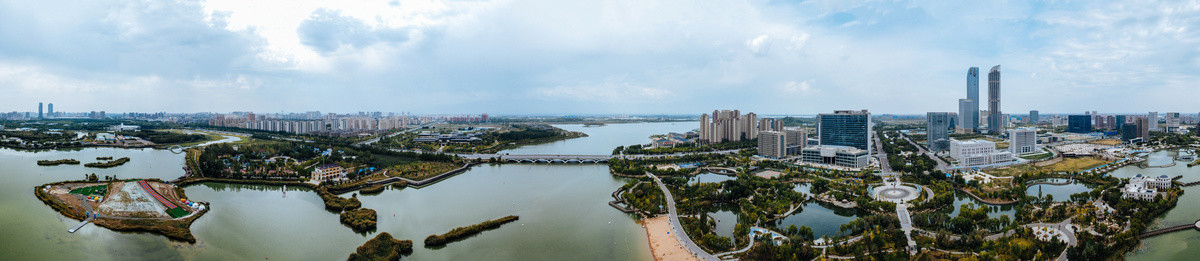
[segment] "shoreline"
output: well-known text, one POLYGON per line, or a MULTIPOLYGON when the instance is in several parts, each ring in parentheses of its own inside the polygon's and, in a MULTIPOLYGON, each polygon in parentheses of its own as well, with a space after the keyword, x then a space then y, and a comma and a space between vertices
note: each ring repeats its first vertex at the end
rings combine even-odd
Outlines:
POLYGON ((638 221, 645 231, 653 260, 659 261, 668 260, 700 260, 693 256, 684 248, 682 243, 675 236, 668 233, 671 229, 668 217, 664 215, 652 218, 646 218, 638 221))

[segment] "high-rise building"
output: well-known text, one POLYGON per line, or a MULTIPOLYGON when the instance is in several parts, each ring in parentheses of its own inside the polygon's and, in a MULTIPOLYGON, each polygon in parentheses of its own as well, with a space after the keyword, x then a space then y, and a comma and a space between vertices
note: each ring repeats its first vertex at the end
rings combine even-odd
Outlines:
POLYGON ((752 113, 741 115, 739 110, 735 110, 731 111, 725 110, 718 111, 714 110, 711 118, 708 114, 701 115, 701 131, 699 139, 710 143, 717 143, 729 141, 740 141, 744 139, 752 139, 758 137, 758 120, 756 114, 752 113))
POLYGON ((800 130, 785 130, 784 132, 786 136, 787 147, 798 146, 802 147, 806 145, 807 141, 808 131, 802 129, 800 130))
POLYGON ((1136 121, 1135 125, 1137 126, 1137 137, 1142 139, 1144 141, 1148 141, 1150 137, 1149 135, 1150 131, 1150 126, 1151 126, 1150 122, 1153 122, 1147 117, 1139 117, 1134 121, 1136 121))
POLYGON ((932 151, 943 151, 949 149, 949 138, 948 131, 950 127, 950 113, 946 112, 927 112, 927 125, 926 132, 928 148, 932 151))
POLYGON ((966 108, 961 107, 962 102, 960 99, 960 105, 959 116, 969 121, 960 121, 963 129, 970 129, 970 132, 974 133, 979 131, 979 102, 981 101, 979 97, 979 67, 970 67, 968 71, 967 80, 967 99, 970 100, 966 108))
POLYGON ((773 158, 783 158, 786 156, 787 144, 785 133, 776 131, 763 131, 758 133, 758 153, 763 156, 773 158))
POLYGON ((39 102, 38 105, 38 118, 40 119, 44 119, 43 104, 44 103, 39 102))
POLYGON ((47 110, 47 115, 50 117, 55 117, 54 107, 53 103, 48 103, 47 110))
POLYGON ((978 131, 979 113, 977 100, 967 99, 959 99, 958 124, 957 133, 973 133, 978 131))
POLYGON ((1040 111, 1035 110, 1031 110, 1029 113, 1029 120, 1028 120, 1030 124, 1035 124, 1035 125, 1040 121, 1039 112, 1040 111))
POLYGON ((1090 116, 1086 115, 1068 115, 1068 132, 1075 133, 1090 133, 1092 130, 1092 120, 1090 116))
POLYGON ((1149 131, 1159 131, 1158 122, 1158 113, 1156 112, 1149 112, 1147 118, 1149 131))
POLYGON ((1017 129, 1009 129, 1009 151, 1014 154, 1021 154, 1033 152, 1037 150, 1036 143, 1037 145, 1037 134, 1036 129, 1030 128, 1021 128, 1017 129))
POLYGON ((1169 112, 1164 115, 1166 126, 1166 130, 1170 132, 1177 131, 1181 125, 1182 118, 1180 113, 1176 112, 1169 112))
POLYGON ((870 120, 870 113, 866 110, 857 111, 849 110, 840 110, 830 114, 818 114, 818 137, 822 146, 845 146, 854 147, 872 154, 872 128, 870 120))
POLYGON ((993 66, 988 74, 989 108, 990 115, 989 120, 989 133, 999 133, 1007 123, 1007 120, 1003 118, 1003 114, 1000 108, 1001 90, 1000 79, 1001 75, 1000 70, 1000 65, 993 66))

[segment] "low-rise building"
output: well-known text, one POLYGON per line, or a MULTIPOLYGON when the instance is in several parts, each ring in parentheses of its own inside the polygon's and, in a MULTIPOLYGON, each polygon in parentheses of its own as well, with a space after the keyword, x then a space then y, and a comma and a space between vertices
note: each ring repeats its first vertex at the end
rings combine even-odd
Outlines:
POLYGON ((311 177, 312 181, 319 182, 344 179, 346 174, 344 169, 340 166, 336 164, 324 164, 326 165, 319 166, 312 171, 312 175, 311 177))
POLYGON ((1008 151, 997 151, 994 142, 983 140, 968 140, 966 141, 950 140, 950 156, 958 161, 960 166, 976 166, 993 164, 1009 162, 1013 160, 1013 154, 1008 151))
POLYGON ((831 165, 859 169, 867 167, 870 162, 870 152, 853 147, 843 146, 822 145, 820 146, 808 147, 801 149, 802 162, 831 165))
POLYGON ((1139 174, 1129 180, 1129 181, 1122 190, 1122 198, 1128 198, 1142 200, 1153 200, 1158 193, 1158 189, 1168 189, 1173 186, 1172 181, 1168 176, 1164 175, 1157 177, 1150 177, 1139 174))

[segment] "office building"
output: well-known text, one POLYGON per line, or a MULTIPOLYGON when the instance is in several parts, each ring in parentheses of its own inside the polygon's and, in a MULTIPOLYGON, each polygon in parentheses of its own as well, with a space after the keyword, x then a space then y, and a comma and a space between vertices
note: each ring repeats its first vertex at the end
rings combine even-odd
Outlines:
POLYGON ((818 136, 821 145, 845 146, 854 147, 872 153, 872 128, 870 120, 870 113, 866 110, 857 111, 847 110, 840 110, 830 114, 818 114, 818 136))
POLYGON ((1122 129, 1124 125, 1128 123, 1125 115, 1116 115, 1115 118, 1116 125, 1115 128, 1118 129, 1122 129))
POLYGON ((758 154, 770 158, 782 158, 786 157, 787 143, 785 133, 776 131, 761 131, 758 136, 758 154))
POLYGON ((1001 76, 1000 71, 1000 65, 995 65, 988 74, 989 108, 989 133, 999 133, 1007 123, 1007 119, 1003 118, 1003 114, 1000 108, 1001 90, 1000 80, 1001 76))
POLYGON ((1068 132, 1075 133, 1088 133, 1092 132, 1092 120, 1090 116, 1086 115, 1069 115, 1068 118, 1068 132))
POLYGON ((960 100, 959 114, 963 121, 960 121, 961 129, 969 130, 970 133, 974 133, 978 132, 980 123, 979 118, 979 102, 981 101, 979 97, 979 67, 970 67, 967 76, 967 95, 966 100, 968 100, 965 105, 963 100, 960 100))
POLYGON ((39 102, 38 105, 38 118, 40 119, 44 119, 43 104, 44 103, 39 102))
POLYGON ((983 140, 972 140, 964 141, 952 140, 950 143, 950 156, 958 161, 958 166, 977 166, 1002 163, 1010 162, 1013 158, 1013 153, 1006 151, 997 151, 994 142, 983 140))
POLYGON ((1139 131, 1138 130, 1138 126, 1134 124, 1123 124, 1120 132, 1121 138, 1123 142, 1130 142, 1138 138, 1139 131))
POLYGON ((1013 129, 1009 130, 1009 145, 1010 143, 1009 151, 1013 154, 1023 154, 1037 151, 1037 133, 1036 129, 1030 128, 1021 128, 1017 129, 1013 129))
POLYGON ((843 146, 832 146, 822 145, 820 146, 808 147, 801 149, 801 158, 803 162, 818 164, 831 165, 855 169, 861 169, 867 167, 870 162, 870 152, 853 147, 843 146))
POLYGON ((48 103, 47 106, 47 116, 52 118, 56 116, 55 115, 54 107, 53 103, 48 103))
POLYGON ((732 141, 740 141, 744 139, 752 139, 758 137, 758 120, 756 114, 750 112, 742 116, 738 110, 714 110, 711 117, 707 114, 701 114, 701 124, 699 140, 710 143, 718 143, 732 141))
POLYGON ((930 151, 943 151, 948 150, 949 142, 949 138, 948 131, 950 127, 950 113, 946 112, 929 112, 927 115, 927 124, 926 133, 928 147, 930 151))
POLYGON ((1156 112, 1149 112, 1147 118, 1149 125, 1148 124, 1149 130, 1150 131, 1159 131, 1158 120, 1158 113, 1156 112))
POLYGON ((1149 133, 1150 133, 1151 120, 1146 117, 1139 117, 1134 121, 1136 121, 1135 125, 1137 126, 1137 137, 1144 141, 1149 141, 1150 137, 1149 133))
POLYGON ((1165 131, 1170 132, 1177 132, 1180 126, 1181 126, 1181 122, 1182 118, 1180 113, 1176 112, 1169 112, 1164 115, 1166 127, 1165 125, 1165 131))
POLYGON ((978 118, 979 111, 977 110, 978 104, 975 100, 969 99, 959 99, 958 124, 957 133, 974 133, 978 131, 978 127, 979 117, 978 118))
POLYGON ((1028 121, 1030 124, 1034 124, 1036 125, 1040 120, 1039 111, 1035 110, 1031 110, 1029 113, 1029 117, 1028 121))

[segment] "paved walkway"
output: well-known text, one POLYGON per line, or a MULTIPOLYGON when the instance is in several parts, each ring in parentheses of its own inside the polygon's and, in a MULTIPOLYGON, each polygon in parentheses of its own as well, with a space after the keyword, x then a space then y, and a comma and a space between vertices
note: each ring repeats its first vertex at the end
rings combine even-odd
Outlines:
POLYGON ((713 261, 720 260, 720 259, 713 255, 706 252, 692 241, 683 228, 679 220, 675 206, 675 202, 672 195, 667 187, 662 183, 660 179, 647 171, 646 175, 652 178, 663 192, 666 199, 666 204, 668 208, 669 219, 673 233, 676 237, 692 255, 703 260, 713 261))

